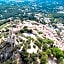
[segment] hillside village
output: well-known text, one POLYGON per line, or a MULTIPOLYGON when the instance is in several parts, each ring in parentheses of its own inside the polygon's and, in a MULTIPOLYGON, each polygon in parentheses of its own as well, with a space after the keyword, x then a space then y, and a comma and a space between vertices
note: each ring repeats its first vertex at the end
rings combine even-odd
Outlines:
POLYGON ((64 64, 64 1, 62 0, 0 0, 0 64, 64 64))
MULTIPOLYGON (((7 22, 3 27, 2 29, 1 27, 0 34, 0 45, 1 43, 0 49, 1 53, 0 51, 0 62, 3 64, 7 64, 8 62, 8 64, 12 63, 13 64, 44 64, 42 63, 47 64, 60 64, 64 62, 63 59, 64 59, 64 55, 62 54, 64 54, 63 49, 64 51, 64 45, 63 36, 64 36, 63 34, 64 32, 61 32, 60 36, 63 38, 60 38, 56 31, 56 29, 52 29, 47 22, 47 24, 42 24, 38 22, 34 21, 28 20, 21 21, 20 19, 16 19, 14 20, 10 19, 10 22, 7 22)), ((62 25, 59 27, 60 24, 58 24, 56 25, 60 28, 62 25)))

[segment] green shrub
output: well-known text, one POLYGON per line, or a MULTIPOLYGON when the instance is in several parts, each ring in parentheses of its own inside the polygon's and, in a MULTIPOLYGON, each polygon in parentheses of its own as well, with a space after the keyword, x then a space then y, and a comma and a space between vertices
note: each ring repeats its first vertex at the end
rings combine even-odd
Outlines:
POLYGON ((41 58, 40 64, 45 64, 49 61, 46 60, 48 60, 48 56, 47 56, 46 52, 42 52, 44 51, 40 52, 41 58))
POLYGON ((37 39, 41 44, 43 41, 43 39, 41 38, 37 38, 37 39))
POLYGON ((53 44, 55 42, 53 40, 49 39, 44 39, 42 40, 43 44, 47 43, 48 44, 53 44))
POLYGON ((61 57, 63 57, 63 51, 60 49, 56 47, 52 48, 51 47, 52 54, 58 59, 61 57))
POLYGON ((42 44, 37 40, 36 40, 34 44, 35 44, 41 49, 42 44))
POLYGON ((44 45, 43 43, 43 48, 42 48, 44 51, 48 49, 48 45, 45 43, 44 45))
POLYGON ((50 49, 47 49, 46 51, 47 55, 51 55, 52 53, 50 49))
POLYGON ((37 54, 33 53, 29 56, 31 57, 33 61, 36 61, 37 59, 37 54))
POLYGON ((44 33, 40 31, 37 33, 42 34, 44 33))

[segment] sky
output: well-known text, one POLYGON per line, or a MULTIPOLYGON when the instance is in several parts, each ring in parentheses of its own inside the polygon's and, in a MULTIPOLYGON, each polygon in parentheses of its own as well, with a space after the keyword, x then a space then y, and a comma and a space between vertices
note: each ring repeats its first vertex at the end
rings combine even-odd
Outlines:
POLYGON ((1 1, 35 1, 33 0, 0 0, 1 1))
MULTIPOLYGON (((37 1, 35 0, 0 0, 1 1, 37 1)), ((63 1, 64 3, 64 0, 40 0, 41 1, 63 1)), ((38 1, 40 1, 38 0, 36 0, 38 1)))

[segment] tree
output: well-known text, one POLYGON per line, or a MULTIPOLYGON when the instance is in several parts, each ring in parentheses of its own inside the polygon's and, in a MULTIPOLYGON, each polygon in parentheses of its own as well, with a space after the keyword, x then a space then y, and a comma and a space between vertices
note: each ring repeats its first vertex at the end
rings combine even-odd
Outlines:
POLYGON ((33 61, 36 61, 37 59, 37 54, 33 53, 29 56, 31 57, 33 61))
POLYGON ((40 64, 46 64, 47 62, 48 57, 46 53, 47 52, 42 52, 44 51, 40 52, 41 58, 40 64))
POLYGON ((34 64, 38 64, 37 59, 37 54, 33 53, 30 55, 31 60, 32 58, 32 63, 34 64))
POLYGON ((29 33, 32 33, 32 29, 30 29, 26 31, 29 33))
POLYGON ((24 29, 23 29, 19 31, 21 32, 19 33, 24 33, 24 29))
POLYGON ((58 64, 64 64, 64 61, 63 61, 58 64))
POLYGON ((9 32, 9 29, 6 29, 6 32, 9 32))
POLYGON ((23 50, 20 54, 23 62, 25 63, 23 64, 28 64, 29 60, 29 56, 28 58, 29 52, 28 54, 26 50, 23 50))
POLYGON ((29 27, 25 26, 24 25, 23 29, 27 29, 29 27))
POLYGON ((43 43, 43 48, 42 48, 44 51, 48 49, 48 45, 45 43, 44 45, 43 43))
POLYGON ((46 52, 48 56, 52 54, 50 53, 52 53, 50 49, 47 49, 46 52))
POLYGON ((43 41, 43 39, 41 38, 37 38, 37 39, 41 44, 43 41))
POLYGON ((47 43, 48 44, 53 44, 55 42, 53 40, 49 39, 43 39, 42 43, 43 41, 43 44, 47 43))
POLYGON ((42 44, 37 40, 36 39, 35 44, 41 49, 42 44))
POLYGON ((61 57, 63 57, 63 51, 60 49, 56 47, 52 47, 54 48, 51 48, 52 54, 58 59, 61 57))
POLYGON ((59 61, 60 64, 61 64, 62 61, 63 63, 63 57, 60 57, 58 61, 59 61))
POLYGON ((40 64, 36 61, 34 61, 33 64, 40 64))
POLYGON ((56 30, 57 35, 60 36, 60 31, 58 30, 56 30))
POLYGON ((9 60, 8 60, 3 63, 4 64, 11 64, 13 63, 9 60))
POLYGON ((40 31, 37 33, 42 34, 44 33, 40 31))

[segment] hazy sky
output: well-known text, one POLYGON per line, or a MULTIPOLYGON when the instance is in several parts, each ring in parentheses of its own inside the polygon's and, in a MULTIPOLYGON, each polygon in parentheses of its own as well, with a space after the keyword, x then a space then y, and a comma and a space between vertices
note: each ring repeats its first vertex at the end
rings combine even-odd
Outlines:
MULTIPOLYGON (((20 1, 18 0, 7 0, 10 1, 20 1)), ((0 0, 1 1, 8 1, 6 0, 0 0)), ((28 1, 32 1, 34 0, 30 0, 28 1)), ((19 0, 21 1, 23 0, 19 0)), ((45 0, 41 0, 43 1, 45 0)), ((46 0, 48 1, 50 0, 46 0)), ((55 0, 53 0, 55 1, 57 1, 55 0)), ((26 0, 26 1, 27 1, 28 0, 26 0)), ((60 0, 57 0, 58 1, 60 0)), ((61 0, 61 1, 62 1, 63 0, 61 0)))
MULTIPOLYGON (((0 0, 1 1, 28 1, 26 0, 0 0)), ((35 1, 33 0, 27 0, 30 1, 35 1)))

